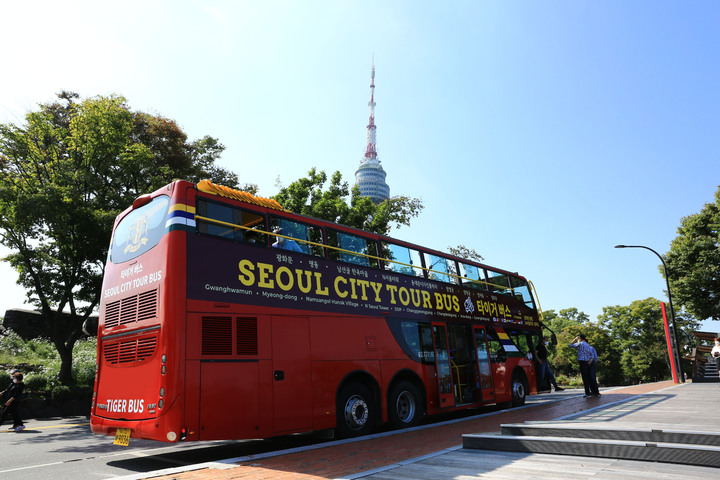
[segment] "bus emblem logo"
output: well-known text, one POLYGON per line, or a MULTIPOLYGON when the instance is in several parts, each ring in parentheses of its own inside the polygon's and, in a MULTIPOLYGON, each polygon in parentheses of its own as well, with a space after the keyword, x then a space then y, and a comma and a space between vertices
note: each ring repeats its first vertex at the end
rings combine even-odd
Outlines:
POLYGON ((126 241, 127 245, 124 250, 124 253, 135 252, 148 242, 147 234, 148 232, 149 219, 147 215, 142 215, 136 219, 132 226, 130 227, 126 241))
POLYGON ((475 309, 473 305, 472 301, 470 297, 467 297, 467 298, 464 303, 466 313, 470 313, 474 312, 475 309))

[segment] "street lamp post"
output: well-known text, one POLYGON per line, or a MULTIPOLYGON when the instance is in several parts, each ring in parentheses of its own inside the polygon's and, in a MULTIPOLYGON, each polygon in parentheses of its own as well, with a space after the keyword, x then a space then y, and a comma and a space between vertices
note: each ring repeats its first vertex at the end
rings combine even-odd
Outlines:
POLYGON ((666 263, 660 254, 654 250, 646 246, 636 245, 616 245, 615 248, 642 248, 650 251, 656 255, 661 261, 663 266, 667 289, 669 304, 673 339, 672 339, 675 346, 674 352, 676 376, 680 383, 684 383, 684 376, 681 368, 678 336, 677 335, 676 324, 669 282, 669 278, 666 263))

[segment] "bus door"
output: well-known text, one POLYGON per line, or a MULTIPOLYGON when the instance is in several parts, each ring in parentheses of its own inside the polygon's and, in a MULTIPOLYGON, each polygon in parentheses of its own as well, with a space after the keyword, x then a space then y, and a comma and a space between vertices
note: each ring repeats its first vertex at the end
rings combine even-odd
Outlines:
POLYGON ((478 388, 475 392, 479 392, 480 398, 476 398, 476 401, 491 401, 495 399, 495 391, 493 385, 493 378, 487 341, 485 327, 475 325, 474 332, 477 365, 478 377, 478 388))
POLYGON ((312 401, 309 323, 308 317, 302 316, 272 316, 273 407, 274 417, 274 433, 279 433, 306 430, 312 429, 312 401))
POLYGON ((441 408, 450 407, 455 405, 455 400, 453 390, 452 374, 447 336, 446 324, 433 322, 432 324, 434 345, 439 398, 441 408))

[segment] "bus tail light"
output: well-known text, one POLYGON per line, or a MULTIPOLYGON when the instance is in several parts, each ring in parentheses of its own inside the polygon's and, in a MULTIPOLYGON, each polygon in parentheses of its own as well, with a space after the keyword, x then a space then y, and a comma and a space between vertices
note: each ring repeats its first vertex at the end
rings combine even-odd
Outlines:
POLYGON ((182 428, 180 432, 180 435, 179 440, 182 441, 186 438, 188 433, 186 428, 182 428))

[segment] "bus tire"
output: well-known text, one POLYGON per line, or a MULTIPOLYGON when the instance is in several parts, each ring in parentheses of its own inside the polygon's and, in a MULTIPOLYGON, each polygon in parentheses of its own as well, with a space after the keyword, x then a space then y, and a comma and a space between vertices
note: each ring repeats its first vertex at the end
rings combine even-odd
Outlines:
POLYGON ((398 428, 405 428, 417 425, 422 415, 422 397, 418 388, 412 383, 408 381, 401 381, 392 388, 389 399, 388 408, 389 419, 392 426, 398 428))
POLYGON ((528 388, 527 383, 523 377, 517 373, 512 374, 511 387, 512 397, 511 406, 516 407, 523 406, 525 403, 528 388))
POLYGON ((368 434, 374 429, 378 413, 375 403, 373 400, 371 389, 361 383, 351 382, 343 387, 337 397, 336 410, 337 415, 336 436, 340 438, 348 438, 360 436, 368 434))

